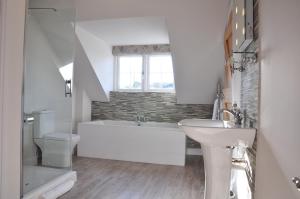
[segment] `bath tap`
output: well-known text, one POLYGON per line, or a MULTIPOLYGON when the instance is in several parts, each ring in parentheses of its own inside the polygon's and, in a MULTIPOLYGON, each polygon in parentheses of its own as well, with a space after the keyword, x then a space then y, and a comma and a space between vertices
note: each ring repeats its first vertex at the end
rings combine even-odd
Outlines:
POLYGON ((229 109, 221 109, 219 113, 226 112, 232 114, 234 117, 234 123, 237 125, 241 125, 244 118, 242 113, 238 107, 237 108, 237 104, 233 104, 233 108, 231 110, 229 109))
POLYGON ((136 117, 136 121, 139 127, 140 125, 141 127, 141 122, 145 122, 145 116, 143 114, 139 113, 137 113, 136 117))

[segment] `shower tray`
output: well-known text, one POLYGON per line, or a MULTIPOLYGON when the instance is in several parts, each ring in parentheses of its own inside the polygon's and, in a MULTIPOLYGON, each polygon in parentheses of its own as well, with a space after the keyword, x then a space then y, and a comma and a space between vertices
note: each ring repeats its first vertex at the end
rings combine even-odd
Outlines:
POLYGON ((41 199, 56 198, 62 195, 68 191, 72 188, 77 179, 77 173, 74 171, 69 171, 53 168, 44 167, 40 166, 24 166, 23 187, 24 196, 21 198, 26 199, 37 199, 37 198, 41 199))

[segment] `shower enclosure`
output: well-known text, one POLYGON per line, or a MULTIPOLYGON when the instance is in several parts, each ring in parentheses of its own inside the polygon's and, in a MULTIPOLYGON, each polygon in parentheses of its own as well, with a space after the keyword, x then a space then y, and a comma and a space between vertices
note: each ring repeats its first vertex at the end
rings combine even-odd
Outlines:
MULTIPOLYGON (((25 63, 24 70, 23 115, 24 121, 22 133, 23 140, 22 155, 22 185, 21 195, 25 198, 34 198, 47 192, 56 187, 59 183, 70 182, 65 186, 65 191, 73 185, 70 181, 66 181, 66 178, 72 178, 75 182, 76 176, 72 170, 71 160, 72 146, 71 140, 72 126, 72 85, 75 36, 75 6, 73 0, 28 0, 25 34, 25 63)), ((50 192, 53 196, 57 195, 59 191, 50 192)))

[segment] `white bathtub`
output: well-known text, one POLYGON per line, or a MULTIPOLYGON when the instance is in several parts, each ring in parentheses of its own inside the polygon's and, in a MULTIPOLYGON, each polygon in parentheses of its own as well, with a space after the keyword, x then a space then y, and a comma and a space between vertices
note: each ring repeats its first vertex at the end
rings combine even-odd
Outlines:
POLYGON ((108 159, 129 161, 138 162, 184 166, 185 162, 186 138, 182 130, 177 127, 177 124, 171 123, 166 123, 150 122, 142 123, 139 127, 136 122, 126 121, 99 120, 97 121, 80 123, 78 126, 78 132, 81 138, 81 139, 78 145, 78 155, 84 157, 88 157, 108 159))

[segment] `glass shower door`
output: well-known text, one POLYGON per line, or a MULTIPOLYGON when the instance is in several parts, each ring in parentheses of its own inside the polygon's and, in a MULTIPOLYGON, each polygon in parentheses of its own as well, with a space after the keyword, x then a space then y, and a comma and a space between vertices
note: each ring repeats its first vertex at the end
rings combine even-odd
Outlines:
POLYGON ((25 56, 24 79, 24 89, 23 100, 24 106, 23 145, 23 180, 22 196, 35 190, 41 186, 60 176, 65 174, 71 170, 72 140, 72 100, 71 95, 73 70, 75 31, 74 33, 75 15, 74 1, 68 0, 53 1, 46 0, 29 0, 29 5, 27 15, 25 34, 25 56))

